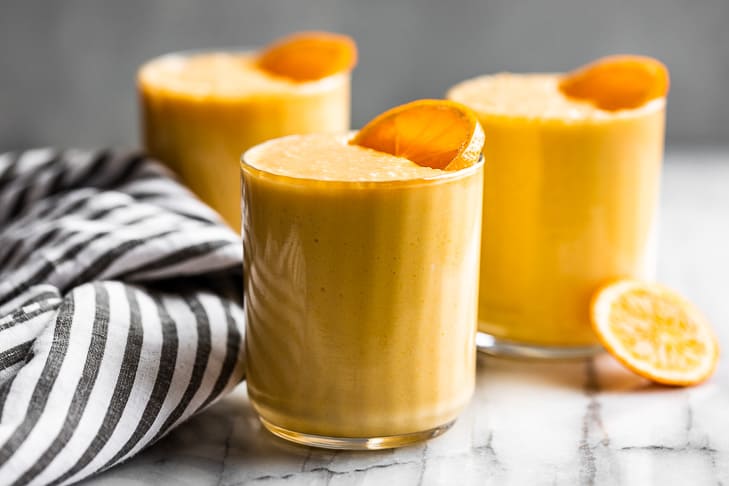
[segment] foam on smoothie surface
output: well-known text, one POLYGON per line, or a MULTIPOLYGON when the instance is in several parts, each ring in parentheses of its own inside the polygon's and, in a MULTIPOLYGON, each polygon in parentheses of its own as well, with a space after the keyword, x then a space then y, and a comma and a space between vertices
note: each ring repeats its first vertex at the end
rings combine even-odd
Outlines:
POLYGON ((245 160, 252 167, 275 174, 289 177, 328 181, 358 181, 365 182, 428 179, 445 175, 447 171, 421 166, 407 159, 371 149, 348 144, 348 135, 311 134, 289 136, 264 143, 246 153, 245 160))
POLYGON ((465 104, 485 115, 500 116, 516 118, 530 118, 544 120, 593 120, 597 121, 622 116, 630 116, 646 109, 650 109, 664 100, 657 100, 635 109, 612 111, 602 110, 589 103, 567 97, 559 89, 560 74, 524 74, 498 73, 500 74, 482 76, 460 83, 450 90, 448 98, 465 104))
POLYGON ((272 75, 259 68, 256 63, 256 54, 251 52, 232 53, 224 52, 212 52, 188 55, 169 55, 150 62, 141 69, 138 80, 146 86, 169 92, 178 92, 184 95, 234 97, 252 95, 259 95, 266 92, 277 93, 296 90, 303 84, 272 75))

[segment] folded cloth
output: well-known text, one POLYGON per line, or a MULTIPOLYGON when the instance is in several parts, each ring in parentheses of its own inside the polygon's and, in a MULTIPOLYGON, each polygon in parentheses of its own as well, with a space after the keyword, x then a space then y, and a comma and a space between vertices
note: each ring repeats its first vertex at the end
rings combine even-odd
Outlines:
POLYGON ((240 240, 215 214, 172 178, 165 168, 137 153, 42 150, 0 154, 0 485, 70 484, 129 458, 226 393, 242 380, 243 322, 241 282, 242 248, 240 240))

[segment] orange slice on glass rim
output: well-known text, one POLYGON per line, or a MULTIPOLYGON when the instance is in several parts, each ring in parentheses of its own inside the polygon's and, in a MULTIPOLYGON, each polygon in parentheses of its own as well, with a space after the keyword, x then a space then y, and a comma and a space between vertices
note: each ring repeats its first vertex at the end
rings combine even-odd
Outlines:
POLYGON ((566 96, 591 103, 598 108, 611 111, 637 108, 655 99, 665 97, 669 90, 670 83, 668 70, 664 64, 654 58, 630 55, 618 55, 605 57, 564 75, 560 81, 559 88, 566 96))
POLYGON ((313 81, 343 72, 351 71, 357 63, 357 49, 355 41, 350 37, 345 35, 327 32, 312 31, 296 33, 275 41, 262 50, 258 58, 258 67, 274 75, 287 78, 299 82, 313 81))
POLYGON ((657 284, 628 280, 621 280, 605 286, 596 293, 591 304, 591 319, 594 330, 605 348, 620 362, 637 374, 658 383, 669 385, 694 385, 708 379, 714 371, 718 361, 719 351, 717 340, 710 326, 702 314, 694 305, 674 291, 657 284))
POLYGON ((357 133, 350 143, 408 159, 419 165, 444 170, 457 170, 474 165, 479 161, 484 142, 484 132, 475 115, 470 109, 460 103, 444 100, 417 100, 391 109, 377 116, 357 133))

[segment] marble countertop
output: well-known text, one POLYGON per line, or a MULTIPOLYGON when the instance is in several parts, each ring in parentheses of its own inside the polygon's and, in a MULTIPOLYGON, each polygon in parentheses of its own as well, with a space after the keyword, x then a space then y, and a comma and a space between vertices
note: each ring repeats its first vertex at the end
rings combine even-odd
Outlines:
MULTIPOLYGON (((86 486, 128 486, 154 484, 195 485, 256 485, 303 484, 352 485, 583 484, 635 485, 726 484, 729 480, 729 356, 722 359, 711 381, 694 388, 671 388, 654 385, 624 370, 606 354, 593 359, 554 363, 516 361, 479 357, 475 398, 450 431, 438 438, 413 447, 379 452, 338 452, 312 449, 284 442, 263 430, 247 400, 244 385, 130 461, 82 483, 86 486)), ((729 348, 729 151, 697 149, 669 151, 664 172, 659 253, 659 280, 690 297, 712 320, 726 354, 729 348)))

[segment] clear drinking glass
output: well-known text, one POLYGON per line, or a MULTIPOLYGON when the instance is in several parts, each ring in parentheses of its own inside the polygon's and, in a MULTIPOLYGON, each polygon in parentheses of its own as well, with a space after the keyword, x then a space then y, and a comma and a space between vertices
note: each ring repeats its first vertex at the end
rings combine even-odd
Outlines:
POLYGON ((656 217, 664 141, 665 99, 656 99, 639 108, 609 112, 567 99, 557 91, 558 75, 499 74, 466 81, 449 90, 448 98, 469 105, 477 114, 486 134, 483 226, 479 307, 479 348, 491 354, 528 357, 561 358, 588 356, 601 349, 589 323, 590 296, 602 285, 616 278, 652 279, 655 269, 656 217))
POLYGON ((151 60, 139 69, 138 88, 140 100, 143 142, 148 153, 173 169, 188 187, 220 214, 233 229, 240 230, 240 208, 238 203, 240 195, 239 159, 241 153, 253 146, 266 140, 295 133, 340 132, 348 130, 350 123, 350 96, 351 76, 349 71, 310 82, 295 82, 265 74, 255 67, 255 51, 242 49, 218 49, 168 54, 151 60))
POLYGON ((242 159, 244 275, 247 328, 246 339, 248 394, 265 427, 275 434, 292 441, 314 446, 349 449, 374 449, 396 447, 438 435, 448 428, 474 392, 475 350, 483 163, 428 179, 385 181, 344 181, 282 176, 260 168, 260 145, 249 150, 242 159))

